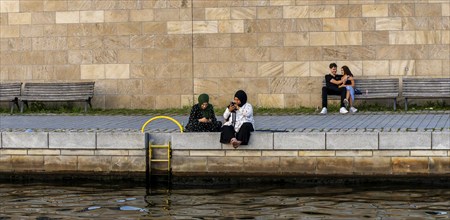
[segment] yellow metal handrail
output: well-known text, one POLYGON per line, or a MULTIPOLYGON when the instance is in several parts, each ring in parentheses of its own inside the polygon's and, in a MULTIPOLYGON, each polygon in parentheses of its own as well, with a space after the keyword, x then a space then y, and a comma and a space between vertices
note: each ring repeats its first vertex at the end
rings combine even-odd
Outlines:
POLYGON ((141 132, 144 133, 145 127, 152 121, 158 119, 165 119, 169 120, 173 122, 180 128, 180 132, 183 133, 183 128, 182 126, 178 121, 171 117, 167 116, 156 116, 152 118, 145 122, 141 128, 141 132))

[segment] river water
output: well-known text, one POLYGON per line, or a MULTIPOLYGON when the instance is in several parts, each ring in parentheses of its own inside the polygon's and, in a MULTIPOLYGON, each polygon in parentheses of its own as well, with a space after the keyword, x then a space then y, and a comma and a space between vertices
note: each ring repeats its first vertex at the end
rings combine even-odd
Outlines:
POLYGON ((450 219, 450 187, 443 186, 423 187, 414 185, 406 186, 391 185, 385 186, 350 186, 336 185, 314 186, 308 185, 282 186, 275 184, 264 184, 252 186, 225 185, 213 187, 209 186, 186 187, 174 186, 169 189, 162 187, 147 189, 142 186, 137 186, 87 183, 53 185, 46 183, 0 183, 0 219, 96 219, 450 219))

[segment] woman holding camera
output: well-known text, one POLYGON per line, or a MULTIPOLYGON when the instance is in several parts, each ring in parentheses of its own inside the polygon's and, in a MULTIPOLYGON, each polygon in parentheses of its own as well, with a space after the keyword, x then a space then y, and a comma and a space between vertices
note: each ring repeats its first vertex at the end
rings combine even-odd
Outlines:
POLYGON ((254 129, 253 109, 251 104, 247 103, 247 94, 242 90, 240 90, 235 93, 234 100, 227 108, 224 113, 223 116, 225 120, 224 126, 222 128, 220 142, 226 144, 230 143, 235 149, 241 145, 247 145, 249 141, 251 133, 254 129))
POLYGON ((198 104, 196 104, 192 107, 191 112, 189 117, 189 121, 185 128, 185 132, 219 132, 221 127, 222 123, 216 119, 213 107, 213 105, 209 104, 209 96, 206 94, 201 94, 198 98, 198 104))

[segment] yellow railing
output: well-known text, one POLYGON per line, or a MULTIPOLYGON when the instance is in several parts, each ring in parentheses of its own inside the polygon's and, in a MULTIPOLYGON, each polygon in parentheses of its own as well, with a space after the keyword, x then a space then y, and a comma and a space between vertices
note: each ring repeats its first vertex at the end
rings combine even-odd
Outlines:
POLYGON ((183 126, 176 120, 171 117, 167 116, 156 116, 152 118, 145 122, 141 128, 141 132, 144 133, 145 128, 150 122, 155 120, 158 119, 165 119, 169 120, 173 122, 180 128, 180 132, 183 133, 183 126))

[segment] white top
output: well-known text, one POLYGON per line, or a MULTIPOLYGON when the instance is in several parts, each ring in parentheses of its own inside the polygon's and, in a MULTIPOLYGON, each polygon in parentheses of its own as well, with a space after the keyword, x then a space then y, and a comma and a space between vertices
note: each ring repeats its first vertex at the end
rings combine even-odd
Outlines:
MULTIPOLYGON (((250 122, 255 130, 254 125, 253 110, 252 105, 248 103, 247 103, 238 109, 240 110, 235 110, 236 114, 236 121, 234 127, 235 131, 238 132, 243 123, 250 122)), ((230 118, 232 113, 230 112, 228 108, 227 107, 223 115, 224 119, 230 118)), ((223 124, 227 126, 232 126, 232 122, 231 118, 223 124)))

